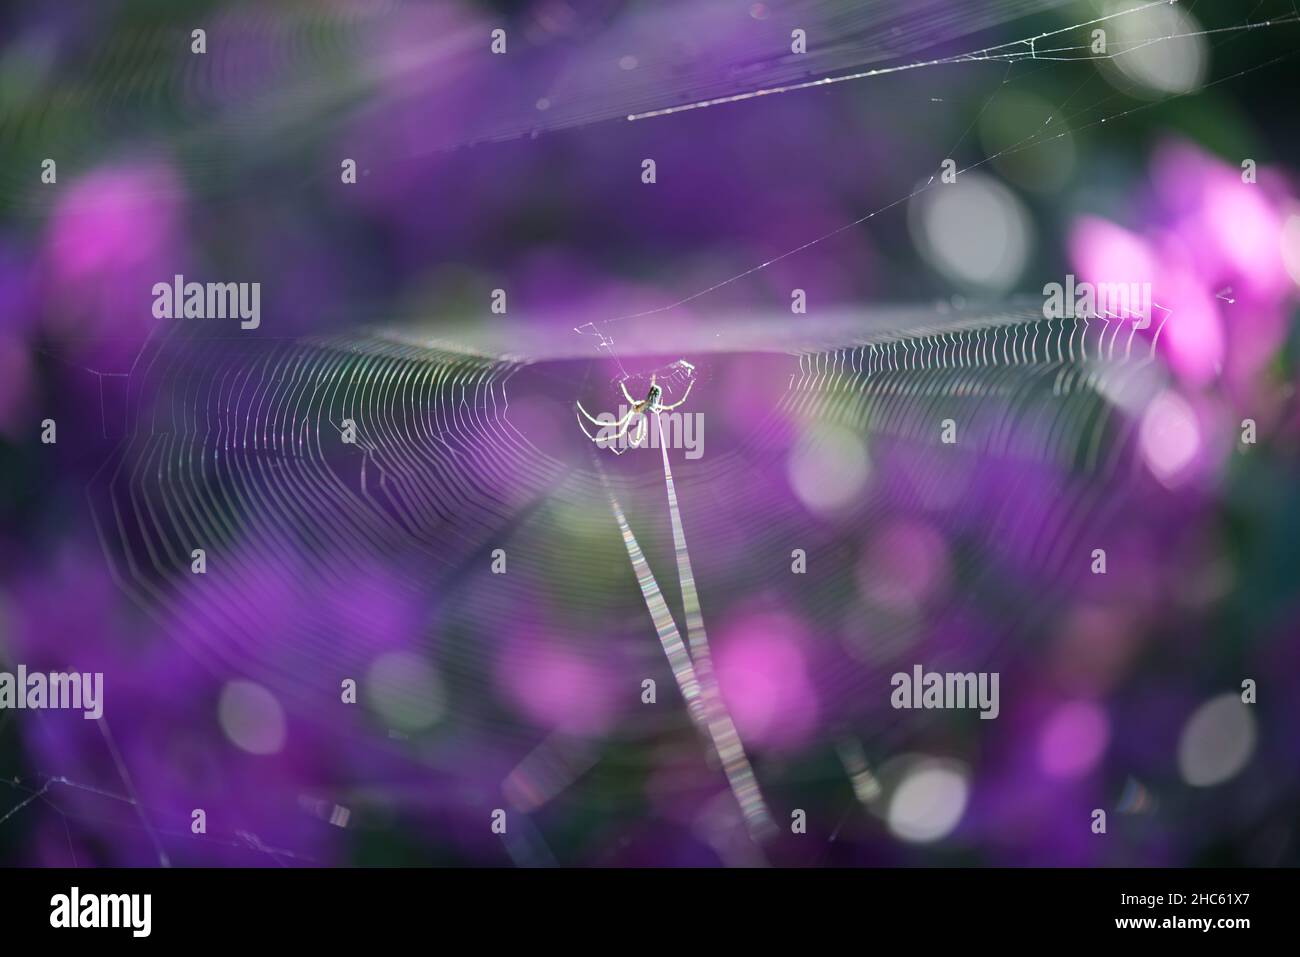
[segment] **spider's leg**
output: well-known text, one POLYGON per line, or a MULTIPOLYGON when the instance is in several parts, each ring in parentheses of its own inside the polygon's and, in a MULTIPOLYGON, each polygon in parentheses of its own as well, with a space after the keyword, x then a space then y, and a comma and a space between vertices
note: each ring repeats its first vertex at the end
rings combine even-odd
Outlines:
POLYGON ((579 425, 580 428, 589 439, 596 442, 596 437, 591 434, 588 430, 581 417, 575 414, 575 419, 579 425))
POLYGON ((620 455, 623 451, 616 448, 611 444, 617 442, 628 430, 634 413, 631 412, 618 422, 608 423, 592 419, 595 423, 601 426, 601 431, 611 427, 621 427, 614 436, 602 436, 599 432, 595 435, 591 435, 579 417, 578 422, 584 433, 590 440, 597 444, 607 443, 601 447, 610 449, 620 455))
MULTIPOLYGON (((626 434, 631 426, 632 419, 636 413, 634 409, 626 416, 621 428, 614 436, 605 439, 606 444, 603 447, 615 452, 617 454, 621 454, 627 450, 618 448, 616 443, 626 434)), ((641 424, 645 423, 643 418, 641 424)))
POLYGON ((638 422, 636 430, 629 443, 634 447, 641 447, 642 440, 645 438, 647 430, 647 417, 643 414, 638 422))
POLYGON ((683 395, 682 399, 672 404, 661 407, 661 411, 670 411, 682 405, 687 399, 693 386, 694 379, 688 380, 688 386, 686 391, 683 395))
POLYGON ((575 403, 579 411, 591 422, 602 427, 612 425, 617 426, 621 426, 630 418, 633 413, 631 411, 622 418, 612 423, 604 421, 591 415, 582 406, 580 402, 575 403))
POLYGON ((626 400, 630 406, 634 406, 638 400, 634 399, 627 390, 625 381, 620 380, 619 385, 626 400))

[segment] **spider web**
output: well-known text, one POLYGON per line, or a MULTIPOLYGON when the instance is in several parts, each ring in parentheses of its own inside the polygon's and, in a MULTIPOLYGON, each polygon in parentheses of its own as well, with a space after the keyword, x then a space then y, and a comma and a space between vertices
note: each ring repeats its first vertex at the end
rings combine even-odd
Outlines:
MULTIPOLYGON (((689 598, 681 583, 699 581, 704 606, 729 607, 744 593, 779 595, 802 606, 813 627, 838 632, 847 613, 872 638, 860 652, 877 667, 892 667, 912 655, 969 669, 1034 629, 1072 579, 1069 567, 1123 505, 1134 425, 1127 411, 1159 387, 1158 339, 1133 339, 1131 320, 1049 320, 1029 309, 972 314, 939 326, 921 312, 902 330, 897 314, 877 333, 864 318, 856 346, 766 354, 779 395, 738 434, 714 435, 710 454, 680 477, 681 511, 671 514, 699 548, 688 554, 663 510, 653 467, 632 455, 593 466, 590 446, 575 427, 568 443, 541 445, 514 421, 521 404, 562 412, 591 360, 528 362, 375 335, 288 344, 233 343, 219 355, 172 336, 141 363, 132 436, 91 494, 105 552, 122 587, 212 669, 271 686, 289 709, 325 719, 340 676, 360 673, 388 627, 321 596, 377 589, 385 599, 437 606, 418 646, 458 695, 443 730, 508 751, 546 749, 505 778, 522 807, 539 806, 593 766, 590 750, 566 733, 538 745, 533 729, 491 708, 493 643, 546 594, 563 594, 566 612, 546 636, 579 657, 623 660, 628 683, 660 671, 633 601, 646 566, 619 560, 620 538, 635 534, 661 570, 693 561, 695 570, 661 581, 666 600, 686 610, 695 667, 699 668, 700 598, 689 598), (845 574, 822 575, 815 598, 792 590, 785 556, 793 543, 827 555, 901 514, 924 514, 969 544, 955 563, 964 596, 1007 592, 1005 559, 1035 573, 1014 589, 1015 620, 972 630, 961 626, 963 598, 950 609, 963 640, 929 647, 917 620, 858 604, 845 574), (787 441, 787 417, 807 426, 832 424, 867 438, 882 461, 880 480, 850 522, 830 532, 784 495, 754 524, 748 496, 724 492, 741 475, 751 494, 783 482, 771 465, 787 441), (980 516, 942 487, 960 461, 975 489, 979 471, 1010 462, 1014 478, 988 501, 997 508, 980 516), (939 445, 934 423, 951 416, 963 424, 957 451, 939 445), (509 573, 493 579, 485 571, 494 546, 509 554, 509 573), (190 549, 205 546, 212 571, 201 579, 190 573, 190 549), (340 441, 344 420, 356 423, 355 446, 340 441), (468 639, 447 647, 433 633, 464 633, 468 639), (1025 552, 997 558, 1004 542, 1020 542, 1025 552), (1031 510, 1018 503, 1043 500, 1044 482, 1058 494, 1031 510), (599 630, 571 630, 575 621, 603 622, 599 630), (591 506, 609 495, 615 513, 591 506)), ((870 723, 872 748, 886 747, 897 719, 868 704, 869 672, 828 674, 822 693, 837 704, 840 724, 870 723)), ((729 351, 703 360, 697 401, 710 422, 709 386, 762 353, 729 351)), ((615 734, 639 741, 669 733, 682 716, 634 720, 615 734)), ((547 859, 536 849, 519 852, 521 862, 547 859)), ((333 732, 346 737, 359 730, 339 721, 333 732)))

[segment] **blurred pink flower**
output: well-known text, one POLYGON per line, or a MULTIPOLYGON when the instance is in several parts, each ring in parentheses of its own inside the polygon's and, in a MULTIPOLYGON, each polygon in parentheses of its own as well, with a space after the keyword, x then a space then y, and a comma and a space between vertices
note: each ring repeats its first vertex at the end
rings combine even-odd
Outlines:
POLYGON ((184 188, 173 168, 159 159, 99 167, 72 182, 54 210, 47 231, 44 252, 48 310, 44 318, 49 333, 77 344, 79 354, 91 353, 103 362, 121 361, 133 355, 157 322, 151 311, 153 283, 168 280, 183 269, 184 188))
POLYGON ((1039 741, 1039 762, 1042 769, 1048 776, 1056 778, 1079 778, 1091 771, 1102 756, 1110 736, 1109 722, 1105 711, 1098 705, 1089 701, 1076 701, 1062 704, 1051 713, 1041 727, 1039 741))
POLYGON ((1257 374, 1280 346, 1286 331, 1286 315, 1296 299, 1297 287, 1285 268, 1281 240, 1290 196, 1280 177, 1268 170, 1258 170, 1258 182, 1244 182, 1242 170, 1182 141, 1165 144, 1154 153, 1148 206, 1153 210, 1137 233, 1091 215, 1078 219, 1069 237, 1070 258, 1081 280, 1097 283, 1151 282, 1154 303, 1153 330, 1160 329, 1160 349, 1173 372, 1186 387, 1201 388, 1219 382, 1234 400, 1248 396, 1258 387, 1257 374))
POLYGON ((616 717, 616 678, 603 662, 575 651, 559 642, 541 638, 534 633, 515 639, 499 660, 497 670, 498 683, 523 715, 543 726, 575 735, 599 736, 609 729, 616 717))
POLYGON ((803 742, 816 726, 818 710, 817 694, 809 676, 806 658, 801 643, 803 628, 784 615, 748 617, 732 624, 720 636, 715 654, 717 678, 722 696, 731 713, 743 742, 758 746, 792 746, 803 742))

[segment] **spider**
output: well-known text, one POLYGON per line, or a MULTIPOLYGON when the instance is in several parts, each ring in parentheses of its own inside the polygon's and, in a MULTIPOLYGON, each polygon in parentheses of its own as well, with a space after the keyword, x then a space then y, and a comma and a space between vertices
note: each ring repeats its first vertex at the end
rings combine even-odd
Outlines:
POLYGON ((687 388, 680 401, 667 405, 662 404, 663 390, 653 374, 645 400, 635 400, 628 391, 624 382, 620 381, 620 387, 629 407, 627 413, 613 424, 594 417, 583 408, 581 402, 577 403, 578 411, 591 422, 601 427, 601 431, 614 427, 619 431, 612 436, 591 435, 583 425, 583 430, 593 442, 599 442, 603 439, 608 443, 605 447, 610 448, 626 434, 634 418, 640 417, 630 442, 635 447, 640 445, 647 432, 647 413, 667 412, 677 408, 685 402, 693 386, 694 379, 688 381, 687 388))

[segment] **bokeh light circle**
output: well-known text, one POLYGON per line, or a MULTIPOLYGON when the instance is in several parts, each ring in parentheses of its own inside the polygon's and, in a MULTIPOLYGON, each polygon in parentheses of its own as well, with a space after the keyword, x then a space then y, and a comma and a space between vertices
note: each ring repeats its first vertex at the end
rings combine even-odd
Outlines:
POLYGON ((1256 724, 1249 706, 1243 703, 1237 693, 1229 692, 1211 699, 1195 711, 1184 726, 1178 746, 1177 756, 1179 771, 1184 781, 1193 787, 1209 787, 1225 782, 1240 772, 1247 764, 1254 750, 1256 741, 1256 724))
POLYGON ((923 757, 906 770, 890 796, 886 816, 890 831, 902 840, 913 843, 930 843, 945 837, 956 828, 966 809, 969 793, 968 775, 965 768, 957 762, 923 757))
POLYGON ((277 753, 283 748, 287 735, 287 727, 284 712, 279 702, 271 692, 259 684, 244 680, 236 680, 226 683, 219 696, 218 707, 219 724, 229 741, 246 752, 257 755, 269 755, 277 753))

